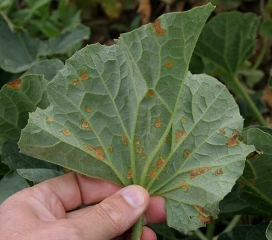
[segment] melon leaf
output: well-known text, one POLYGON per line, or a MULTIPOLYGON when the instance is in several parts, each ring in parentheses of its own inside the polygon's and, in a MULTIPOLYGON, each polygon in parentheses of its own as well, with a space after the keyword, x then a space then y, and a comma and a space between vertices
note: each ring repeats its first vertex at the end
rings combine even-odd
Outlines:
POLYGON ((79 51, 67 61, 66 65, 48 85, 48 94, 51 105, 45 110, 37 109, 36 113, 31 113, 27 127, 23 130, 19 145, 22 153, 60 165, 86 175, 102 179, 123 186, 138 184, 146 188, 152 196, 158 195, 164 197, 168 225, 186 233, 204 225, 216 218, 218 211, 218 203, 231 189, 238 177, 243 173, 245 156, 255 149, 239 141, 239 136, 243 126, 243 121, 233 97, 223 85, 215 79, 206 75, 193 75, 187 70, 197 40, 208 17, 214 8, 211 4, 182 13, 172 13, 164 15, 155 21, 131 32, 120 36, 115 45, 110 46, 90 45, 79 51))

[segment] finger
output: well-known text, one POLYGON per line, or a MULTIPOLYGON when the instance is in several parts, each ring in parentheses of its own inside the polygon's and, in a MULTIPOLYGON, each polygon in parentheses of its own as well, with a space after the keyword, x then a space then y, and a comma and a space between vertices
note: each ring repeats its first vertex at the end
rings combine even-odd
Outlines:
POLYGON ((143 231, 142 235, 141 240, 157 240, 157 237, 154 231, 148 227, 145 226, 143 229, 143 231))
POLYGON ((66 212, 74 209, 84 204, 88 204, 95 203, 104 199, 112 194, 121 188, 113 184, 108 183, 104 181, 84 176, 74 173, 70 173, 62 176, 51 179, 44 182, 33 187, 32 190, 36 190, 35 191, 40 200, 48 204, 51 210, 56 210, 56 203, 58 199, 59 200, 66 212), (56 196, 57 200, 53 197, 56 196))
POLYGON ((144 224, 155 223, 162 223, 166 221, 166 213, 165 209, 164 198, 163 197, 155 196, 156 197, 151 197, 150 200, 149 206, 145 214, 145 220, 144 224))
POLYGON ((143 188, 139 186, 133 185, 122 189, 100 203, 94 206, 89 208, 89 210, 79 217, 72 221, 83 234, 83 239, 95 239, 108 240, 120 235, 130 228, 140 217, 144 213, 148 206, 149 202, 149 195, 147 191, 143 188))
POLYGON ((116 185, 106 182, 102 180, 88 177, 80 174, 76 174, 77 179, 79 187, 81 191, 82 201, 83 204, 87 205, 100 202, 101 201, 110 196, 117 191, 120 190, 120 187, 116 185))
MULTIPOLYGON (((161 223, 166 221, 166 214, 164 206, 164 199, 161 197, 155 196, 157 197, 151 197, 150 200, 148 208, 145 213, 145 219, 144 223, 145 225, 151 223, 161 223)), ((86 207, 78 210, 67 213, 67 218, 73 219, 81 216, 87 212, 88 212, 90 207, 86 207)))

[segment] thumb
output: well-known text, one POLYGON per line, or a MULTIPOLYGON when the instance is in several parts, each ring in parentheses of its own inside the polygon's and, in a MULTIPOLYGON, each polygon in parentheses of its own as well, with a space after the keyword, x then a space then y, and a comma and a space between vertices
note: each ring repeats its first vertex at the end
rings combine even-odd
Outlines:
POLYGON ((83 239, 91 239, 108 240, 120 235, 130 228, 144 213, 148 206, 149 202, 149 195, 147 191, 143 188, 139 186, 135 185, 131 185, 120 190, 111 196, 100 203, 92 207, 86 212, 78 218, 75 219, 75 222, 82 231, 83 239))

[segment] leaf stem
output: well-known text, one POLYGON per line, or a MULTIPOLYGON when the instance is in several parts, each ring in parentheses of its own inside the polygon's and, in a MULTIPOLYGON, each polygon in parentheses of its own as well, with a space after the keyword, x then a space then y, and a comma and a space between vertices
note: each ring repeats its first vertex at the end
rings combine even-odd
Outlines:
POLYGON ((260 112, 253 101, 250 97, 248 93, 246 91, 243 86, 240 82, 238 78, 234 76, 232 76, 232 79, 238 90, 253 112, 258 121, 261 126, 267 126, 267 124, 265 120, 260 112))
POLYGON ((258 57, 253 67, 251 68, 254 70, 258 69, 261 64, 262 63, 265 56, 267 52, 269 45, 269 41, 267 37, 263 37, 263 46, 259 55, 258 56, 258 57))
POLYGON ((198 229, 194 231, 196 232, 195 233, 199 239, 204 240, 210 240, 198 229))
POLYGON ((132 231, 131 240, 141 240, 142 230, 143 232, 143 228, 144 216, 145 218, 144 213, 140 218, 134 225, 132 229, 132 231))
POLYGON ((206 237, 210 240, 212 240, 212 238, 214 234, 215 224, 215 222, 211 222, 211 223, 207 225, 206 237))
POLYGON ((242 215, 235 215, 232 219, 230 223, 228 225, 224 230, 222 233, 225 233, 230 231, 236 226, 240 219, 242 215))

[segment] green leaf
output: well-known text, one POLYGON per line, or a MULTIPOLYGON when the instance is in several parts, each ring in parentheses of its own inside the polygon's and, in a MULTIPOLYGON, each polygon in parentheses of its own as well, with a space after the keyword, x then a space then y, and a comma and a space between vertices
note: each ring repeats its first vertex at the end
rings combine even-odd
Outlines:
POLYGON ((28 184, 21 176, 20 177, 16 171, 13 172, 5 176, 0 182, 0 204, 10 196, 19 191, 30 186, 28 184))
POLYGON ((46 51, 46 47, 40 40, 34 39, 29 36, 27 32, 23 31, 12 32, 8 26, 4 23, 0 23, 0 68, 1 68, 8 72, 17 73, 22 72, 28 69, 32 66, 37 62, 40 55, 44 55, 46 51))
POLYGON ((88 39, 90 34, 90 29, 87 27, 82 25, 78 25, 73 31, 66 32, 55 38, 52 38, 48 40, 48 49, 50 49, 50 51, 49 55, 52 54, 66 54, 71 49, 72 49, 80 43, 85 39, 88 39))
POLYGON ((210 61, 224 72, 232 73, 236 73, 239 68, 253 53, 256 40, 256 32, 261 19, 254 14, 237 12, 231 12, 219 14, 213 18, 206 24, 197 44, 195 53, 210 61))
POLYGON ((268 226, 266 230, 266 236, 268 240, 272 239, 272 221, 271 221, 268 226))
POLYGON ((243 174, 236 185, 220 204, 221 213, 244 214, 255 214, 272 215, 272 191, 271 187, 272 171, 272 163, 271 158, 272 150, 271 146, 272 142, 272 133, 270 128, 260 127, 248 128, 243 134, 244 142, 248 144, 254 144, 256 148, 257 152, 246 161, 246 167, 243 174))
POLYGON ((246 167, 242 176, 240 179, 240 183, 243 188, 243 193, 242 197, 247 204, 249 204, 251 208, 253 208, 259 211, 263 214, 272 215, 272 187, 271 189, 272 181, 272 135, 264 132, 257 128, 247 129, 243 134, 244 142, 247 144, 251 144, 255 145, 257 151, 255 155, 246 161, 246 167))
POLYGON ((267 240, 265 234, 265 232, 268 226, 269 222, 264 222, 262 223, 261 223, 255 226, 247 233, 246 238, 245 240, 267 240))
POLYGON ((26 155, 19 153, 19 149, 17 143, 13 141, 8 141, 3 144, 2 155, 2 162, 9 166, 11 170, 22 169, 31 169, 29 168, 38 169, 36 168, 43 169, 54 169, 52 170, 60 171, 60 167, 51 163, 50 163, 36 159, 26 155))
POLYGON ((252 13, 243 13, 233 11, 235 12, 230 12, 219 14, 210 20, 206 25, 199 39, 195 50, 195 54, 203 58, 206 63, 213 66, 212 72, 206 69, 205 73, 219 75, 229 88, 237 94, 237 87, 233 84, 231 76, 235 76, 238 70, 249 57, 253 55, 256 41, 256 33, 261 19, 252 13))
POLYGON ((224 233, 219 236, 218 240, 245 240, 245 237, 247 234, 253 227, 252 225, 243 225, 241 226, 236 226, 232 231, 224 233))
POLYGON ((20 136, 21 129, 24 128, 27 123, 28 117, 29 112, 34 111, 37 106, 41 108, 46 108, 49 104, 47 97, 46 88, 47 81, 42 76, 36 75, 28 75, 8 83, 4 85, 0 92, 0 153, 1 151, 2 145, 5 141, 10 140, 18 140, 20 136))
POLYGON ((18 174, 22 177, 25 178, 30 181, 34 182, 34 184, 37 184, 54 177, 61 176, 63 173, 60 171, 55 170, 51 169, 40 168, 37 168, 33 169, 17 169, 18 174))
POLYGON ((63 68, 64 64, 58 59, 52 59, 50 60, 44 60, 39 62, 28 70, 28 71, 23 74, 26 75, 33 74, 44 75, 45 79, 49 81, 51 81, 58 71, 63 68))
POLYGON ((54 164, 43 161, 27 156, 23 154, 19 153, 18 145, 13 141, 8 141, 3 144, 2 155, 2 162, 9 166, 10 170, 17 170, 19 175, 35 183, 39 183, 46 180, 63 174, 62 168, 54 164))
POLYGON ((272 38, 272 19, 269 19, 265 21, 261 24, 259 33, 261 34, 259 35, 266 36, 272 38))
POLYGON ((267 221, 263 223, 261 223, 255 226, 251 225, 247 225, 237 226, 231 231, 223 234, 219 236, 218 240, 267 240, 265 236, 265 231, 268 225, 267 221))
POLYGON ((243 69, 239 71, 239 75, 240 74, 245 78, 246 84, 248 87, 252 89, 253 88, 255 84, 259 83, 265 75, 263 71, 259 70, 251 69, 243 69))
POLYGON ((67 61, 66 65, 48 85, 48 92, 51 105, 45 110, 38 109, 30 117, 27 127, 23 130, 19 145, 22 152, 28 155, 64 166, 78 172, 124 186, 131 184, 139 184, 146 188, 152 196, 157 195, 165 198, 168 225, 181 231, 186 232, 204 225, 218 215, 218 203, 231 189, 236 180, 243 172, 245 155, 254 150, 253 146, 248 146, 239 141, 239 133, 242 129, 243 122, 236 103, 226 87, 213 78, 206 75, 193 75, 188 72, 189 63, 198 37, 206 20, 214 8, 209 4, 183 13, 170 13, 161 17, 152 24, 148 24, 127 34, 123 34, 116 41, 117 45, 103 46, 96 44, 83 48, 67 61))
POLYGON ((5 176, 9 171, 10 173, 10 170, 8 166, 2 163, 1 156, 0 154, 0 178, 1 180, 2 176, 5 176))

